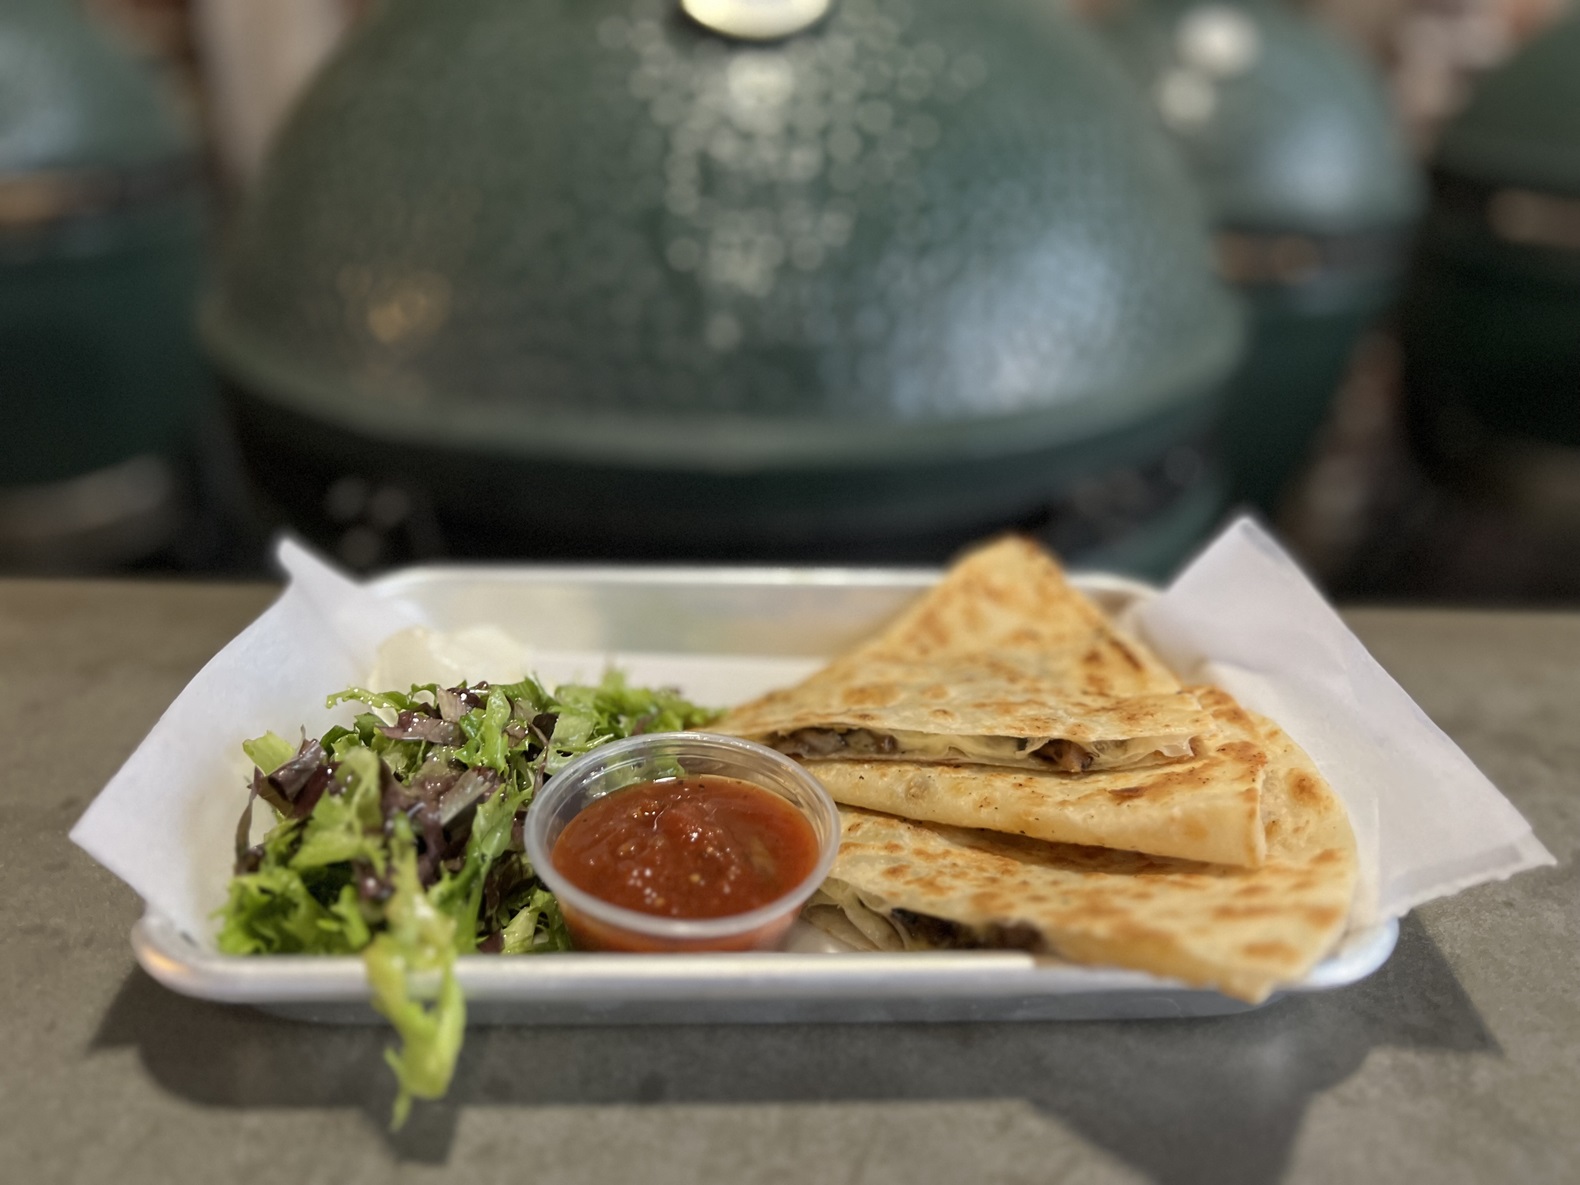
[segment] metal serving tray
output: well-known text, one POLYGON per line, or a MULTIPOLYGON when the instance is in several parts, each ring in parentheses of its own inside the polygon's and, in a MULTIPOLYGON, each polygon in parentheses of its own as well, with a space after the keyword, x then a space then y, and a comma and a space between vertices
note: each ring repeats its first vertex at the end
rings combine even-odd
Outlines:
MULTIPOLYGON (((1247 1011, 1251 1005, 1137 972, 1070 966, 1007 950, 887 954, 852 952, 801 923, 782 952, 744 954, 633 955, 580 953, 537 957, 466 956, 456 971, 474 1024, 988 1021, 1208 1016, 1247 1011)), ((473 567, 413 568, 389 575, 374 586, 418 603, 440 630, 496 622, 534 648, 537 669, 548 681, 593 676, 610 661, 627 670, 635 681, 675 683, 702 702, 735 701, 793 679, 868 633, 939 575, 933 571, 663 567, 473 567)), ((203 948, 159 915, 148 914, 133 928, 132 943, 139 962, 152 977, 177 992, 214 1001, 251 1004, 285 1016, 332 1023, 375 1022, 360 959, 342 957, 231 958, 203 948)), ((1396 922, 1352 932, 1336 952, 1289 992, 1322 991, 1355 983, 1383 965, 1397 942, 1396 922)), ((1086 575, 1073 580, 1112 613, 1154 590, 1117 577, 1086 575)))

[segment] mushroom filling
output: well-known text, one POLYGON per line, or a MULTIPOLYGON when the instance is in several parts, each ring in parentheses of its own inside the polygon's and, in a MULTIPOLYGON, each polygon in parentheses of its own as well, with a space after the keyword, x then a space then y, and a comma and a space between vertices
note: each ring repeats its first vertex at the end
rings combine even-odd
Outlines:
POLYGON ((768 738, 771 745, 788 755, 803 759, 838 757, 866 757, 926 760, 959 760, 1018 766, 1042 764, 1060 772, 1079 773, 1094 768, 1116 768, 1139 762, 1190 755, 1189 740, 1157 737, 1094 742, 1087 746, 1064 738, 948 735, 899 730, 879 731, 861 728, 808 727, 768 738))
POLYGON ((844 883, 830 878, 806 905, 807 916, 816 922, 830 914, 838 915, 856 932, 840 935, 838 927, 830 930, 857 946, 869 944, 879 950, 1015 949, 1046 954, 1046 940, 1033 926, 1018 922, 988 922, 978 926, 970 926, 917 911, 888 906, 854 890, 844 883))

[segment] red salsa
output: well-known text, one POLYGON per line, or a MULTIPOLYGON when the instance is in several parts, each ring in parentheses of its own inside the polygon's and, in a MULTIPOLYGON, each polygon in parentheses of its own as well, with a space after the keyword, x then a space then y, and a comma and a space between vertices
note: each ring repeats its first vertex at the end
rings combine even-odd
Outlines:
POLYGON ((552 848, 552 866, 575 886, 611 904, 644 913, 675 918, 703 919, 744 913, 767 904, 794 888, 813 871, 820 853, 813 826, 796 807, 777 794, 736 778, 702 775, 646 783, 618 790, 590 804, 569 821, 552 848))

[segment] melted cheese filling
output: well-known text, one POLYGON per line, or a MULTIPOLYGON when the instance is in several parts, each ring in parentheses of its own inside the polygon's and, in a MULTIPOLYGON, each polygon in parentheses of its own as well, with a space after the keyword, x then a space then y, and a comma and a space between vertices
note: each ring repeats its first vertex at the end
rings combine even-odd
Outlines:
MULTIPOLYGON (((871 757, 901 760, 963 761, 987 764, 1040 767, 1060 764, 1060 757, 1037 752, 1060 738, 1038 737, 975 736, 896 730, 818 728, 801 730, 771 739, 771 745, 797 757, 871 757)), ((1105 740, 1086 745, 1064 742, 1088 757, 1082 768, 1115 769, 1161 757, 1174 759, 1192 754, 1190 739, 1173 737, 1142 737, 1119 740, 1105 740)))

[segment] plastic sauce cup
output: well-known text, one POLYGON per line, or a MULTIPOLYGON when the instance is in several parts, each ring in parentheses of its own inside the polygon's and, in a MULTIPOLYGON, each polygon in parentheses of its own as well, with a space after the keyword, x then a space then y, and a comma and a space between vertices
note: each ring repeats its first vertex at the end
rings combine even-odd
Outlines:
POLYGON ((527 856, 538 876, 556 896, 575 945, 582 950, 649 952, 738 951, 774 948, 781 942, 805 902, 826 878, 839 847, 840 827, 836 806, 822 785, 799 764, 775 750, 739 738, 696 732, 641 735, 603 746, 577 759, 549 780, 529 806, 524 835, 527 856), (816 864, 805 878, 775 900, 745 913, 698 919, 659 916, 616 906, 570 883, 554 867, 550 855, 568 821, 594 801, 614 791, 646 782, 699 774, 735 778, 780 796, 798 809, 812 827, 820 850, 816 864))

